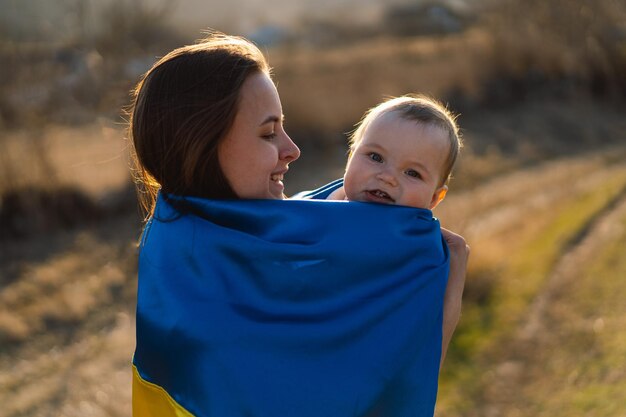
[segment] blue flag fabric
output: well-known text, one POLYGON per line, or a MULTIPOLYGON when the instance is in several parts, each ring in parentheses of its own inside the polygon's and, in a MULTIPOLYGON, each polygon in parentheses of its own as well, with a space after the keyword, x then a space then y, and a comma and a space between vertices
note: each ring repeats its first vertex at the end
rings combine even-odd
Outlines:
MULTIPOLYGON (((220 201, 160 194, 153 217, 145 228, 140 250, 137 316, 137 344, 133 362, 140 379, 161 390, 190 414, 198 416, 313 416, 318 417, 377 416, 396 417, 433 415, 436 400, 442 331, 442 306, 449 268, 448 252, 437 221, 429 210, 366 203, 311 200, 252 200, 220 201)), ((138 404, 134 415, 166 415, 141 410, 138 404)), ((317 198, 329 189, 308 195, 317 198)), ((133 397, 134 406, 141 401, 133 397)))

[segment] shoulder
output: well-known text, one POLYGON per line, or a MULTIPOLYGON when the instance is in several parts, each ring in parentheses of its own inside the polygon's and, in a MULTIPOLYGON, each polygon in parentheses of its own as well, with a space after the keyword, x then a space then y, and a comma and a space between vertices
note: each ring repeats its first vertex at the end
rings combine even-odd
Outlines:
POLYGON ((341 186, 330 193, 326 199, 331 200, 346 200, 346 195, 345 190, 343 186, 341 186))
POLYGON ((317 189, 309 191, 303 191, 298 193, 291 197, 291 199, 326 199, 334 192, 343 188, 343 178, 340 178, 329 183, 317 189))

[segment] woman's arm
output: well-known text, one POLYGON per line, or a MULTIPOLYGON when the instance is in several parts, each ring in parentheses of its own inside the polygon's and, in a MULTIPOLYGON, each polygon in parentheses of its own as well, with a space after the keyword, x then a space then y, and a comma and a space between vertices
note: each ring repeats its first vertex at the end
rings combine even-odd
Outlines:
POLYGON ((465 282, 467 265, 470 249, 463 237, 446 229, 441 228, 442 234, 447 243, 450 253, 450 269, 447 287, 444 298, 443 331, 442 350, 440 366, 442 365, 445 358, 450 341, 460 318, 463 291, 465 282))

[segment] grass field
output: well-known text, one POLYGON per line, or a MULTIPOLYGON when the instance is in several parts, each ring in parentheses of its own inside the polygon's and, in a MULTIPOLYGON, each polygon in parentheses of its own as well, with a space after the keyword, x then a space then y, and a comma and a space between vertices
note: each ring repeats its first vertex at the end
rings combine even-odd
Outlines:
POLYGON ((450 197, 441 216, 445 226, 447 217, 454 216, 459 206, 466 210, 463 216, 467 225, 465 233, 473 248, 463 317, 445 365, 439 403, 439 415, 550 416, 618 416, 625 405, 618 394, 626 379, 623 362, 617 358, 624 355, 624 333, 619 331, 625 309, 617 305, 624 294, 623 266, 617 254, 624 252, 624 219, 626 207, 626 168, 623 148, 600 154, 546 163, 536 169, 517 172, 465 194, 450 197), (479 196, 489 190, 500 190, 505 183, 512 192, 507 196, 479 196))

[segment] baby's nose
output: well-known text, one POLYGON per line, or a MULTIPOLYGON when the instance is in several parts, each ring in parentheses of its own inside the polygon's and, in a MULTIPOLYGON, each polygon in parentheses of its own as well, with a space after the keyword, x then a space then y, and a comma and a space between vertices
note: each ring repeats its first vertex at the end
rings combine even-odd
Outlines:
POLYGON ((387 170, 384 170, 380 172, 378 176, 380 180, 392 186, 396 186, 397 185, 397 181, 395 175, 387 170))

